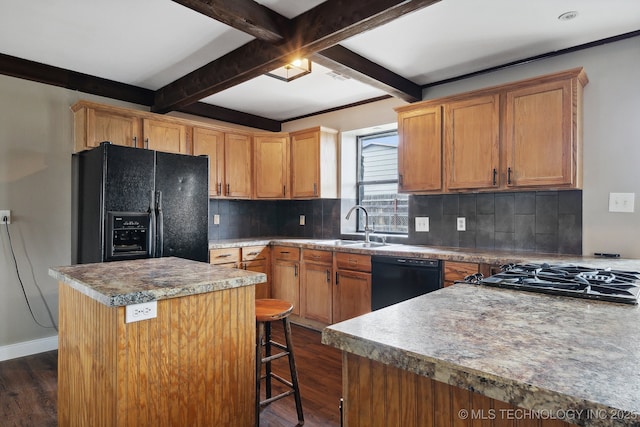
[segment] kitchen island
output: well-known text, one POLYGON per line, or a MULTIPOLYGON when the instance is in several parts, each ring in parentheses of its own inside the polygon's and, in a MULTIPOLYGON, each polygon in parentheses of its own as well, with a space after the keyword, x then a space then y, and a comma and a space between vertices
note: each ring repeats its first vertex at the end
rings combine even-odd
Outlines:
POLYGON ((346 427, 388 425, 445 427, 452 426, 640 426, 640 310, 638 306, 547 295, 466 284, 456 285, 330 326, 323 330, 322 342, 343 350, 344 417, 346 427))
POLYGON ((157 258, 51 268, 49 274, 59 281, 58 420, 60 426, 198 426, 225 425, 254 426, 255 366, 255 322, 254 285, 266 281, 265 274, 217 267, 208 264, 176 258, 157 258), (126 323, 127 306, 136 318, 151 309, 146 307, 131 311, 137 304, 156 301, 156 317, 126 323))

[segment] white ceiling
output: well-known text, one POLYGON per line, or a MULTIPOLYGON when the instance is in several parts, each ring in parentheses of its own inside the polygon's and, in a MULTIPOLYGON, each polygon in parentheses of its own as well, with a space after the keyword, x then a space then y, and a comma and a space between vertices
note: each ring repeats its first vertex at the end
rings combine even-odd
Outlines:
MULTIPOLYGON (((252 37, 170 0, 30 0, 26 1, 0 0, 0 53, 150 89, 155 90, 251 41, 252 37)), ((443 0, 438 3, 346 40, 341 45, 418 84, 423 85, 518 60, 634 31, 640 30, 640 0, 443 0), (578 11, 578 17, 569 21, 557 20, 558 16, 567 11, 578 11)), ((314 63, 312 73, 288 83, 262 76, 203 99, 204 102, 276 120, 283 120, 385 95, 383 91, 351 79, 337 80, 327 75, 331 71, 314 63)), ((289 19, 323 2, 318 0, 261 0, 257 1, 289 19)))

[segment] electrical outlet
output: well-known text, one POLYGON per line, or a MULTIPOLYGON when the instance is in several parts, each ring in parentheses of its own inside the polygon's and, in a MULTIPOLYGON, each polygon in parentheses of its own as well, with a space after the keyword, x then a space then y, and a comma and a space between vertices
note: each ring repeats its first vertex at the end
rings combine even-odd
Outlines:
POLYGON ((213 224, 215 225, 219 225, 220 223, 220 215, 218 214, 214 214, 213 219, 213 224))
POLYGON ((153 301, 149 302, 130 305, 126 306, 125 313, 125 322, 130 323, 145 320, 152 319, 157 317, 157 301, 153 301))
POLYGON ((0 210, 0 224, 11 224, 11 211, 9 210, 0 210), (7 218, 6 223, 4 219, 4 218, 6 217, 7 218))
POLYGON ((630 213, 634 212, 634 205, 635 193, 610 193, 609 198, 609 212, 625 212, 630 213))
POLYGON ((429 217, 415 217, 415 231, 418 232, 429 232, 429 217))
POLYGON ((466 231, 466 218, 464 217, 458 217, 457 220, 457 231, 466 231))
POLYGON ((305 215, 300 215, 299 218, 299 224, 300 226, 304 226, 305 224, 305 215))

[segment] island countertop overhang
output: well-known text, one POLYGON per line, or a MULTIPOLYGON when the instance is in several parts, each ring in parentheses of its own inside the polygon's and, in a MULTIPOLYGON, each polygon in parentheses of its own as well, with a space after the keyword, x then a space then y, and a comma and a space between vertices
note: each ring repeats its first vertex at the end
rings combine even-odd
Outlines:
POLYGON ((328 327, 323 332, 322 342, 348 352, 387 364, 527 409, 564 410, 584 410, 583 415, 592 415, 579 423, 590 426, 640 425, 640 331, 636 326, 640 321, 640 308, 636 306, 545 295, 463 284, 447 288, 328 327), (625 414, 627 419, 615 420, 610 415, 625 414), (602 420, 593 414, 606 415, 602 420))
POLYGON ((266 281, 266 274, 215 266, 205 263, 173 257, 157 258, 55 267, 49 269, 50 276, 105 305, 115 307, 173 298, 262 283, 266 281))

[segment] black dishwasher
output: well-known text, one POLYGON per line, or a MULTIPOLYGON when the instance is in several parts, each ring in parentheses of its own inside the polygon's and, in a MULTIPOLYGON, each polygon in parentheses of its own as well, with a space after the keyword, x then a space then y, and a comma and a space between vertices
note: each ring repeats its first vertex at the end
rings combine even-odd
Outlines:
POLYGON ((371 260, 372 266, 372 282, 371 303, 372 311, 434 291, 443 287, 442 274, 442 265, 441 260, 407 258, 380 256, 372 256, 371 260))

